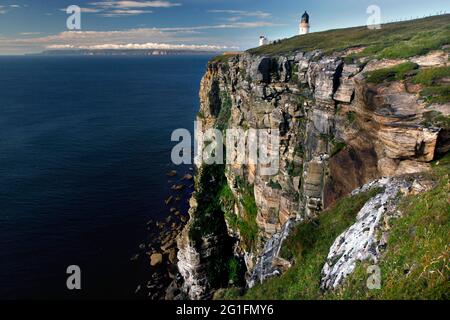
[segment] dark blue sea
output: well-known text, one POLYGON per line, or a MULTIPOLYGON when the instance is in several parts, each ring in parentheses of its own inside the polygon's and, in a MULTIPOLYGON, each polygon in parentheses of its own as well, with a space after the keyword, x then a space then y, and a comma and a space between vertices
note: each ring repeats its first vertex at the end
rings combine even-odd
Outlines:
POLYGON ((140 57, 0 57, 0 298, 133 298, 136 286, 148 277, 150 270, 145 263, 132 263, 130 259, 149 235, 145 223, 150 219, 164 219, 168 210, 163 200, 171 193, 166 173, 173 168, 183 173, 188 168, 172 166, 170 158, 171 147, 176 143, 170 141, 171 132, 177 128, 193 129, 193 123, 198 107, 199 84, 209 57, 204 56, 140 57), (82 290, 69 292, 66 287, 66 268, 70 265, 79 265, 82 273, 82 290))

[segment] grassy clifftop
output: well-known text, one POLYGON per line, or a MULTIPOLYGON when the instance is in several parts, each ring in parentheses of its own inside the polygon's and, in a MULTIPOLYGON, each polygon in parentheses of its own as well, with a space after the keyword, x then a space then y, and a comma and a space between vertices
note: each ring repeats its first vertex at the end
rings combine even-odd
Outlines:
POLYGON ((273 55, 291 53, 297 51, 311 51, 317 49, 323 50, 326 54, 355 47, 367 47, 360 55, 376 55, 382 58, 405 58, 426 53, 430 50, 441 48, 442 46, 450 43, 450 14, 446 15, 436 16, 427 18, 395 23, 383 24, 380 30, 370 30, 366 26, 332 30, 293 37, 274 44, 263 46, 249 50, 250 53, 261 55, 273 55))

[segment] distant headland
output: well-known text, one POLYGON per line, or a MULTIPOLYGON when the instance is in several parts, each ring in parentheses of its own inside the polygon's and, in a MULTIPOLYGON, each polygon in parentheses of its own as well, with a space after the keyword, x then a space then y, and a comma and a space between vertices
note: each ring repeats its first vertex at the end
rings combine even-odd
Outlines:
POLYGON ((34 56, 158 56, 181 55, 216 55, 222 52, 203 51, 195 50, 171 50, 149 49, 82 49, 54 49, 52 50, 46 50, 40 53, 28 54, 34 56))

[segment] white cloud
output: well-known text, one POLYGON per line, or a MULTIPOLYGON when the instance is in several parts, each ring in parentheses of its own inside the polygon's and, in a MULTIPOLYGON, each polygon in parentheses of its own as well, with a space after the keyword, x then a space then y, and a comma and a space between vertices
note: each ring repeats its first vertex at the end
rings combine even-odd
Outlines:
POLYGON ((5 14, 12 10, 12 9, 16 9, 21 8, 21 6, 16 4, 13 4, 9 5, 0 5, 0 14, 5 14))
POLYGON ((181 3, 175 3, 168 1, 128 1, 109 1, 93 2, 89 5, 105 8, 129 9, 132 8, 168 8, 172 7, 181 6, 181 3))
POLYGON ((20 35, 25 36, 39 35, 42 33, 40 32, 23 32, 21 33, 20 34, 20 35))
MULTIPOLYGON (((102 9, 92 8, 82 7, 80 8, 82 13, 97 13, 102 11, 102 9)), ((62 8, 58 10, 65 12, 67 11, 67 8, 62 8)))
POLYGON ((263 19, 270 18, 271 14, 266 12, 260 11, 252 11, 232 10, 210 10, 207 12, 220 14, 220 13, 228 15, 234 15, 234 17, 230 18, 235 20, 240 19, 244 17, 253 17, 263 19))
POLYGON ((11 52, 39 52, 47 48, 57 46, 89 47, 102 46, 106 45, 111 46, 120 46, 129 45, 138 47, 149 43, 153 44, 190 45, 196 45, 223 46, 233 47, 238 40, 226 40, 209 35, 208 30, 233 29, 248 29, 265 27, 277 25, 267 21, 256 21, 252 22, 240 22, 210 25, 204 25, 188 27, 146 28, 138 28, 122 30, 100 31, 66 31, 55 34, 38 36, 30 34, 24 34, 18 38, 8 38, 0 39, 0 53, 11 52))
MULTIPOLYGON (((104 17, 110 17, 133 16, 143 14, 148 14, 153 13, 153 11, 144 9, 151 8, 169 8, 174 7, 181 6, 181 4, 168 1, 101 1, 93 2, 86 4, 90 7, 84 7, 80 10, 85 13, 98 13, 104 17)), ((61 11, 67 11, 64 7, 61 11)))
POLYGON ((109 17, 110 17, 131 16, 143 14, 149 14, 154 12, 150 10, 143 10, 123 9, 117 9, 115 10, 109 11, 106 13, 101 14, 102 16, 109 17))
POLYGON ((113 50, 140 50, 144 49, 153 50, 183 50, 206 51, 221 51, 225 50, 236 49, 235 47, 220 46, 214 45, 196 45, 176 44, 154 43, 145 43, 141 44, 131 43, 126 44, 110 44, 92 45, 84 46, 62 45, 53 45, 45 47, 48 49, 76 49, 99 50, 104 50, 108 49, 113 50))

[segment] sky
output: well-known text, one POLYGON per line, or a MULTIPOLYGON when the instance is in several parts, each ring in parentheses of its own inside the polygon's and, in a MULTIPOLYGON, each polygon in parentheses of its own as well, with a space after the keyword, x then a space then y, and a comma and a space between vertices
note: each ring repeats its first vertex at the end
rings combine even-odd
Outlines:
POLYGON ((103 48, 149 48, 207 50, 214 51, 222 50, 227 51, 245 50, 258 45, 259 36, 264 35, 270 40, 290 37, 298 34, 298 26, 301 16, 306 9, 310 15, 311 32, 354 26, 365 25, 370 14, 366 9, 373 4, 380 8, 382 22, 408 19, 445 12, 450 13, 450 1, 446 0, 298 0, 14 0, 0 0, 0 55, 6 55, 34 53, 49 49, 80 48, 96 49, 103 48), (66 20, 70 15, 66 13, 66 8, 72 4, 81 7, 81 30, 68 30, 66 20))

